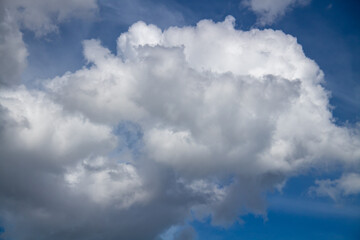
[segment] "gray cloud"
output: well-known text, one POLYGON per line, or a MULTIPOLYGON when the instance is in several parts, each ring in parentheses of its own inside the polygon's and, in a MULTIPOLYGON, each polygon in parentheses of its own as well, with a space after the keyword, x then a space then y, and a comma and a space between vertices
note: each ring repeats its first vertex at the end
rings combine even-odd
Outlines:
MULTIPOLYGON (((84 40, 84 55, 89 64, 73 73, 67 73, 45 82, 40 90, 30 90, 23 86, 0 89, 1 136, 0 187, 0 212, 9 235, 17 239, 154 239, 173 225, 183 224, 191 212, 199 221, 211 215, 213 224, 227 226, 243 214, 250 213, 266 215, 265 193, 276 188, 288 178, 315 168, 342 166, 347 167, 356 166, 360 158, 360 141, 358 130, 336 126, 329 109, 328 94, 322 86, 323 74, 316 63, 305 56, 295 38, 280 31, 266 30, 241 31, 234 28, 234 18, 229 16, 223 22, 215 23, 209 20, 200 21, 195 27, 173 27, 163 31, 156 26, 137 22, 118 38, 118 51, 115 55, 97 40, 84 40)), ((190 229, 174 237, 191 239, 194 235, 190 229)))
POLYGON ((97 10, 97 4, 96 0, 77 0, 73 1, 69 0, 65 0, 60 2, 55 0, 37 0, 33 1, 21 0, 4 0, 4 4, 6 8, 16 20, 20 27, 34 32, 39 37, 43 36, 51 32, 58 31, 58 24, 73 18, 86 18, 93 17, 97 10))
POLYGON ((0 87, 4 86, 8 86, 14 83, 20 83, 20 76, 26 65, 27 50, 24 43, 22 39, 22 34, 17 27, 17 23, 6 7, 5 3, 1 2, 0 5, 0 70, 0 87))

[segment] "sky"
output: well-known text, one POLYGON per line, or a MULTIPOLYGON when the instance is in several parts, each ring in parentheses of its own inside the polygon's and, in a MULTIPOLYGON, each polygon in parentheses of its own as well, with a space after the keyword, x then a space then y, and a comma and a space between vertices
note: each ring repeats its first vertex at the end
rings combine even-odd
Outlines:
POLYGON ((83 239, 209 240, 230 239, 337 239, 356 240, 360 238, 360 28, 358 1, 321 0, 182 0, 0 0, 0 240, 83 239))

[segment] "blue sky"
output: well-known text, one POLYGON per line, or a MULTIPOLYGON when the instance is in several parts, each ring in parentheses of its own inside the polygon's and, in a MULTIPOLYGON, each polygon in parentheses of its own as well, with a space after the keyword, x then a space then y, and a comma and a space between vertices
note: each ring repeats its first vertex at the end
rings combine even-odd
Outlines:
MULTIPOLYGON (((6 0, 2 7, 14 20, 14 30, 22 33, 20 39, 28 53, 26 67, 20 72, 19 83, 1 85, 0 103, 1 137, 5 147, 1 148, 0 176, 0 205, 0 239, 91 239, 115 239, 119 236, 137 239, 245 239, 338 239, 355 240, 360 238, 360 161, 358 149, 360 140, 360 37, 359 2, 334 0, 290 1, 290 5, 270 16, 238 0, 146 1, 85 0, 63 19, 53 17, 60 12, 56 8, 46 16, 57 26, 57 31, 48 31, 34 24, 34 28, 25 24, 29 19, 16 15, 20 6, 26 10, 38 5, 19 3, 17 10, 6 0), (136 46, 132 49, 120 49, 117 40, 121 33, 128 33, 127 44, 132 44, 130 26, 139 21, 154 25, 163 31, 176 25, 180 32, 188 26, 195 26, 203 18, 222 23, 229 14, 235 18, 234 30, 246 32, 256 29, 273 29, 294 36, 307 58, 291 64, 295 70, 312 59, 325 74, 320 84, 311 82, 311 89, 319 95, 309 101, 319 100, 321 104, 305 113, 314 113, 318 108, 329 127, 320 133, 330 132, 331 139, 306 145, 315 137, 303 137, 302 132, 316 131, 307 121, 297 129, 293 125, 279 133, 287 136, 294 152, 283 158, 291 163, 278 169, 267 164, 252 165, 267 143, 267 137, 279 130, 261 118, 245 122, 239 128, 247 139, 238 138, 227 131, 227 126, 240 124, 243 117, 233 121, 227 110, 226 94, 232 95, 232 91, 224 93, 225 105, 218 108, 215 101, 208 106, 190 109, 201 102, 187 92, 181 82, 167 83, 178 76, 188 81, 216 81, 221 78, 235 88, 234 79, 244 78, 242 88, 235 90, 245 96, 247 92, 255 98, 241 98, 246 110, 259 117, 270 108, 269 114, 279 111, 280 118, 289 114, 278 105, 306 96, 298 90, 299 86, 307 83, 306 75, 296 83, 296 79, 283 83, 292 73, 282 72, 278 76, 270 70, 261 77, 248 70, 239 73, 231 61, 218 65, 201 65, 213 55, 204 58, 188 55, 185 49, 192 46, 184 37, 183 48, 162 43, 136 46), (255 93, 266 91, 261 82, 268 73, 278 80, 271 81, 271 93, 265 102, 255 93), (142 79, 135 83, 136 91, 121 82, 113 86, 97 84, 108 77, 112 83, 122 79, 142 79), (88 12, 89 2, 96 3, 96 10, 86 17, 77 16, 76 11, 83 9, 88 12), (176 67, 154 73, 158 63, 165 65, 175 59, 176 67), (215 119, 198 118, 197 112, 206 113, 211 110, 215 119), (210 155, 202 149, 219 145, 228 150, 210 151, 210 155), (247 85, 248 78, 260 79, 261 85, 247 85), (39 127, 28 133, 19 129, 26 125, 39 127), (230 150, 238 157, 239 165, 234 165, 230 150), (216 130, 219 124, 224 136, 211 131, 211 126, 216 130), (77 215, 73 223, 67 220, 71 212, 77 215), (167 103, 172 107, 170 113, 162 112, 167 103), (216 224, 223 214, 227 224, 216 224), (136 227, 145 234, 131 235, 136 227), (324 95, 332 106, 323 106, 324 95), (299 159, 306 159, 304 165, 294 163, 299 159), (98 221, 84 220, 99 215, 98 221), (180 136, 186 143, 171 137, 180 136), (117 54, 126 59, 120 63, 117 54), (326 89, 317 93, 319 85, 326 89), (205 199, 221 199, 222 203, 205 199), (300 132, 298 136, 285 131, 300 132), (70 213, 59 217, 58 212, 70 213), (52 189, 46 194, 42 189, 52 189), (87 91, 94 95, 86 96, 87 91)), ((293 48, 292 42, 283 35, 271 32, 276 42, 284 41, 284 47, 293 48)), ((8 70, 0 67, 0 80, 8 70)), ((204 41, 200 36, 194 36, 193 41, 204 41)), ((250 45, 263 38, 249 39, 250 45)), ((213 23, 207 23, 209 31, 215 28, 213 23)), ((217 94, 222 94, 225 88, 219 88, 217 94)))

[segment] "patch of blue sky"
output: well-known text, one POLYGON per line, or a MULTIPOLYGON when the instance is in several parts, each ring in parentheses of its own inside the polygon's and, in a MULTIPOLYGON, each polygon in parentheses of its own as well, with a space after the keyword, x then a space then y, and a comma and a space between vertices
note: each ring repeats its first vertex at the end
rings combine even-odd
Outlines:
POLYGON ((0 226, 0 240, 3 240, 4 239, 3 236, 5 232, 5 229, 4 228, 0 226))
POLYGON ((143 144, 143 132, 140 125, 136 123, 129 121, 122 121, 118 123, 118 124, 113 130, 113 134, 117 136, 119 140, 119 144, 116 150, 119 153, 129 151, 131 152, 133 157, 136 158, 140 156, 142 150, 143 144))
POLYGON ((44 37, 36 37, 34 33, 27 30, 23 30, 23 37, 29 54, 27 60, 27 67, 24 72, 22 77, 24 83, 30 87, 36 87, 40 81, 62 75, 66 72, 73 72, 83 67, 86 62, 83 56, 83 52, 82 41, 89 38, 91 22, 87 23, 85 21, 73 19, 59 25, 59 31, 50 33, 44 37))
POLYGON ((1 219, 1 214, 0 217, 0 240, 6 240, 4 239, 8 240, 12 240, 10 239, 6 236, 6 231, 4 227, 3 226, 3 221, 1 219))
POLYGON ((275 23, 272 27, 283 31, 297 37, 298 41, 302 46, 306 55, 317 63, 324 72, 325 76, 325 80, 324 87, 331 92, 330 104, 333 106, 333 114, 338 124, 342 124, 346 122, 354 123, 360 121, 360 36, 360 23, 359 19, 360 1, 349 1, 329 0, 327 1, 314 1, 307 7, 295 9, 279 21, 275 23))
POLYGON ((326 240, 339 240, 337 239, 355 240, 359 239, 360 232, 358 227, 360 223, 360 218, 351 218, 339 216, 333 216, 314 214, 301 214, 292 212, 280 211, 269 209, 266 220, 260 216, 249 215, 242 217, 243 223, 237 222, 228 228, 218 227, 211 226, 210 219, 204 222, 195 221, 190 224, 196 229, 198 235, 198 239, 221 240, 222 239, 233 240, 249 240, 247 239, 256 240, 260 239, 293 240, 313 239, 326 240))

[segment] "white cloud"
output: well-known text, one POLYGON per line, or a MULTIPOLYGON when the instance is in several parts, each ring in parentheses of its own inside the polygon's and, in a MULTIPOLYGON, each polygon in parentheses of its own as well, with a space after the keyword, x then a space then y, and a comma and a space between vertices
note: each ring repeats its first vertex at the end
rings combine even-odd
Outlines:
POLYGON ((341 176, 341 178, 334 180, 327 179, 323 180, 316 180, 315 182, 317 186, 311 187, 309 191, 318 195, 319 196, 326 196, 331 198, 334 200, 338 200, 343 197, 346 196, 360 194, 360 174, 356 173, 349 173, 341 176))
POLYGON ((53 155, 69 159, 85 156, 93 152, 97 153, 106 151, 116 145, 115 139, 111 133, 111 129, 107 126, 93 123, 80 114, 68 115, 61 106, 52 102, 44 93, 36 91, 29 91, 23 87, 18 87, 16 90, 0 89, 0 99, 2 107, 6 113, 8 123, 3 128, 3 135, 6 136, 8 148, 30 151, 48 152, 53 155))
POLYGON ((124 163, 116 163, 115 161, 101 157, 94 158, 88 158, 79 163, 77 167, 73 168, 69 168, 69 170, 65 175, 65 179, 74 191, 87 195, 91 200, 100 205, 106 205, 113 204, 119 209, 128 208, 137 202, 145 202, 149 196, 148 196, 147 192, 143 187, 144 184, 136 169, 132 165, 124 163))
POLYGON ((30 1, 26 0, 5 0, 4 4, 7 10, 10 11, 12 16, 17 20, 21 27, 33 31, 38 36, 43 36, 47 34, 58 30, 58 24, 73 18, 92 17, 97 10, 97 5, 96 0, 65 0, 61 1, 51 0, 34 0, 30 1))
MULTIPOLYGON (((24 88, 5 89, 0 92, 1 120, 0 134, 2 141, 1 155, 8 157, 0 162, 0 210, 7 213, 5 222, 22 227, 23 233, 34 237, 50 228, 54 235, 45 235, 52 239, 63 239, 70 235, 77 239, 119 239, 153 239, 173 224, 182 224, 191 209, 198 220, 211 214, 214 224, 228 225, 244 213, 265 214, 266 204, 261 194, 275 188, 288 178, 314 168, 346 166, 357 166, 360 158, 360 136, 358 130, 334 125, 329 106, 329 95, 321 85, 325 77, 315 62, 306 57, 295 38, 280 31, 266 30, 241 31, 234 28, 234 17, 227 17, 224 22, 201 21, 194 27, 170 28, 164 31, 155 26, 139 22, 131 26, 128 32, 121 34, 118 40, 118 51, 115 55, 96 40, 84 41, 84 55, 89 64, 76 72, 50 79, 37 91, 24 88), (13 186, 1 185, 2 179, 11 182, 13 186), (28 167, 23 175, 19 164, 28 167), (136 142, 136 152, 130 147, 136 142), (16 201, 28 204, 16 206, 16 201)), ((19 234, 17 239, 25 238, 19 234)), ((346 186, 355 186, 350 182, 346 186)))
POLYGON ((258 24, 262 26, 271 24, 281 17, 285 15, 285 13, 291 10, 292 8, 300 6, 304 6, 310 3, 311 0, 243 0, 242 5, 246 6, 258 16, 258 24))
MULTIPOLYGON (((294 174, 310 167, 320 167, 340 159, 343 164, 356 164, 359 158, 359 136, 348 129, 334 125, 328 103, 328 93, 322 88, 323 74, 315 62, 307 58, 295 38, 280 31, 271 30, 242 32, 234 29, 234 19, 229 17, 223 22, 217 24, 207 20, 199 22, 196 27, 172 28, 162 31, 155 26, 139 22, 130 27, 128 32, 121 35, 118 40, 118 55, 113 55, 97 41, 85 41, 84 46, 85 57, 95 65, 87 69, 82 69, 72 74, 68 74, 50 81, 47 85, 51 94, 69 110, 83 113, 95 121, 111 124, 124 120, 137 122, 142 128, 144 135, 144 148, 147 158, 172 168, 189 178, 223 177, 230 173, 245 179, 257 192, 279 183, 289 174, 294 174), (257 182, 256 178, 266 178, 269 183, 257 182)), ((233 196, 226 200, 231 206, 236 205, 233 200, 242 196, 233 196)), ((256 202, 252 197, 247 200, 238 201, 245 205, 256 202)), ((245 193, 250 190, 237 182, 236 188, 243 188, 245 193)))
POLYGON ((68 109, 82 112, 95 121, 113 124, 122 120, 138 122, 143 127, 145 146, 149 155, 158 161, 193 171, 197 167, 203 172, 223 169, 243 172, 246 164, 246 172, 277 171, 293 171, 326 157, 331 159, 340 158, 348 162, 355 162, 359 154, 359 138, 347 129, 334 125, 328 103, 328 93, 322 88, 323 74, 315 62, 305 56, 295 38, 280 31, 271 30, 242 32, 233 28, 233 18, 229 17, 223 22, 200 21, 196 27, 170 28, 164 32, 152 25, 147 25, 141 22, 135 24, 125 33, 120 36, 118 42, 118 56, 113 55, 97 41, 87 41, 84 45, 86 59, 95 65, 55 79, 47 84, 52 95, 68 109))

